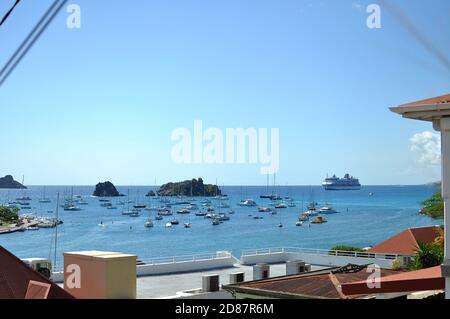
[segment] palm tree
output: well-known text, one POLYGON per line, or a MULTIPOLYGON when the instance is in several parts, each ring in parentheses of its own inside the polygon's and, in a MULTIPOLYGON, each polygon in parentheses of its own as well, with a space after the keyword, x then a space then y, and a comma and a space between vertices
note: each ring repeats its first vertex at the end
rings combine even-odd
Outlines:
POLYGON ((416 250, 416 254, 412 268, 416 270, 421 269, 428 268, 441 265, 444 259, 444 255, 443 250, 440 246, 434 243, 430 243, 420 242, 418 244, 418 249, 416 250))

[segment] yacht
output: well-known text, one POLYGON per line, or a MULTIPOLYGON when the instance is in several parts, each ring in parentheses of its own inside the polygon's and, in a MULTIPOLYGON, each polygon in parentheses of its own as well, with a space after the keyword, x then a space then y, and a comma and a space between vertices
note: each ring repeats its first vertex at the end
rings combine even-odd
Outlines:
POLYGON ((258 210, 260 212, 271 212, 272 210, 271 208, 267 207, 259 207, 258 210))
POLYGON ((204 217, 208 214, 206 212, 200 211, 195 214, 195 215, 200 217, 204 217))
POLYGON ((173 219, 170 223, 173 225, 178 225, 179 223, 180 222, 176 219, 173 219))
POLYGON ((189 223, 185 223, 184 226, 186 228, 191 228, 192 226, 192 224, 188 222, 189 223))
POLYGON ((345 174, 343 178, 339 178, 334 175, 332 177, 328 177, 323 181, 322 185, 325 190, 359 190, 361 189, 361 185, 359 181, 359 179, 353 177, 348 174, 345 174))
POLYGON ((257 206, 256 202, 254 200, 250 199, 245 199, 247 200, 242 200, 239 204, 239 206, 250 207, 252 207, 257 206))
POLYGON ((31 201, 32 199, 28 196, 22 196, 24 197, 16 198, 17 201, 31 201))
POLYGON ((190 214, 190 210, 186 208, 184 208, 179 210, 178 209, 177 214, 190 214))
POLYGON ((134 211, 136 212, 131 212, 133 213, 129 214, 129 216, 134 218, 139 217, 140 217, 140 215, 139 211, 134 211))
POLYGON ((147 206, 143 204, 137 204, 132 206, 136 209, 145 209, 147 206))
POLYGON ((229 221, 230 219, 231 218, 227 215, 223 213, 219 214, 217 218, 220 220, 218 221, 229 221))
POLYGON ((151 228, 154 227, 153 221, 150 219, 148 219, 145 224, 146 229, 147 228, 151 228))
POLYGON ((337 211, 333 209, 330 205, 327 204, 321 208, 320 209, 320 213, 323 214, 334 214, 338 213, 337 211))
POLYGON ((299 221, 301 222, 305 222, 309 220, 309 215, 308 215, 304 213, 305 214, 303 214, 299 217, 299 221))
POLYGON ((122 212, 122 215, 129 216, 133 215, 134 214, 139 214, 139 211, 135 209, 130 209, 132 210, 126 210, 122 212))
POLYGON ((82 209, 73 204, 69 203, 68 203, 64 205, 64 211, 81 211, 82 209))
POLYGON ((280 203, 276 205, 275 208, 278 209, 286 209, 287 207, 288 206, 284 203, 280 203))

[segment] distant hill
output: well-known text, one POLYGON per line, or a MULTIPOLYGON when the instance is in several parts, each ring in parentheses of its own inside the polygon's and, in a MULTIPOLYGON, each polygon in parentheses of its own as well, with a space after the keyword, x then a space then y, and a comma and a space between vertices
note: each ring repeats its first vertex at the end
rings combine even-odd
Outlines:
POLYGON ((209 197, 218 195, 222 195, 221 191, 216 185, 208 184, 204 184, 202 177, 197 179, 188 180, 174 183, 168 183, 161 186, 157 193, 160 196, 193 196, 197 197, 204 196, 209 197))
POLYGON ((6 175, 5 177, 1 178, 0 179, 0 189, 27 189, 27 187, 16 181, 15 181, 11 175, 6 175))

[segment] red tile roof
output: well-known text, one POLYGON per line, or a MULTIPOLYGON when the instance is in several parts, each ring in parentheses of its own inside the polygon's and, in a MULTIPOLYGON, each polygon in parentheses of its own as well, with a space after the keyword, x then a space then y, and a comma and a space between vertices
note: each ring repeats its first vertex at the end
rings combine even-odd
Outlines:
MULTIPOLYGON (((265 296, 269 296, 281 298, 312 298, 343 299, 364 297, 361 295, 345 296, 341 291, 340 286, 344 283, 349 283, 361 281, 367 279, 370 273, 367 273, 367 267, 362 266, 360 270, 353 272, 334 273, 338 268, 327 269, 309 273, 297 275, 280 277, 257 281, 247 282, 235 285, 226 286, 225 289, 229 289, 244 293, 265 296)), ((398 271, 382 269, 380 275, 385 276, 399 273, 398 271)))
POLYGON ((366 281, 362 281, 342 284, 342 292, 347 295, 355 295, 379 293, 388 293, 411 292, 417 291, 438 290, 445 289, 445 280, 442 275, 441 266, 415 271, 402 273, 380 278, 380 288, 369 288, 366 281))
POLYGON ((446 94, 448 95, 444 95, 432 98, 422 100, 405 104, 398 106, 401 107, 422 106, 433 105, 446 104, 450 104, 450 94, 446 94))
POLYGON ((404 231, 394 236, 383 242, 376 245, 369 249, 370 252, 384 254, 415 255, 418 248, 418 242, 424 242, 429 243, 435 240, 438 236, 438 230, 440 226, 434 226, 430 227, 411 228, 404 231))
POLYGON ((47 299, 73 299, 74 297, 54 283, 29 267, 19 259, 1 246, 0 247, 0 299, 23 299, 25 298, 30 281, 34 281, 46 284, 50 284, 51 286, 47 299))

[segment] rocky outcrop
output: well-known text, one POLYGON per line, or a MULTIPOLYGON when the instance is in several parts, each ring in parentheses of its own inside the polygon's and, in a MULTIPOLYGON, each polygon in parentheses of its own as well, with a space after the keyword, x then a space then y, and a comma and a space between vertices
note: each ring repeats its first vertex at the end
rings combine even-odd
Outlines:
POLYGON ((97 184, 95 190, 93 194, 93 196, 100 197, 114 197, 123 196, 118 192, 116 188, 111 182, 107 181, 106 182, 97 184))
POLYGON ((11 175, 8 175, 0 179, 0 189, 27 189, 27 187, 16 181, 15 181, 11 175))
POLYGON ((156 193, 152 190, 151 190, 145 195, 148 197, 155 197, 156 195, 156 193))
POLYGON ((204 184, 202 178, 197 178, 199 179, 194 179, 180 182, 172 183, 168 183, 161 186, 157 193, 160 196, 196 196, 194 197, 204 196, 209 197, 218 195, 222 195, 221 191, 216 185, 208 184, 204 184))

